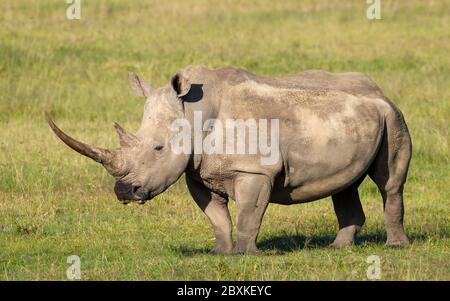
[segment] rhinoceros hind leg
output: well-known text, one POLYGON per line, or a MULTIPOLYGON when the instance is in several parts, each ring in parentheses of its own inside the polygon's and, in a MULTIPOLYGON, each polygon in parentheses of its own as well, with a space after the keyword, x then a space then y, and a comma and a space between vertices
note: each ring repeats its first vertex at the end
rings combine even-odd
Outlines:
POLYGON ((404 247, 409 245, 409 240, 404 230, 403 223, 403 218, 404 212, 402 187, 400 192, 392 193, 387 193, 382 191, 382 193, 384 204, 384 216, 387 235, 387 239, 386 244, 387 247, 404 247))
POLYGON ((336 213, 339 225, 339 231, 334 241, 330 246, 334 248, 342 248, 353 244, 357 232, 360 231, 363 226, 365 221, 365 217, 357 189, 359 185, 353 185, 348 188, 332 196, 335 213, 336 213))
POLYGON ((377 155, 369 171, 369 175, 377 185, 382 196, 384 205, 384 216, 387 235, 387 239, 386 246, 399 247, 408 245, 409 241, 405 233, 403 225, 404 210, 403 197, 403 187, 406 180, 409 164, 411 157, 411 140, 405 123, 401 114, 398 111, 397 114, 388 114, 386 121, 386 130, 377 155))

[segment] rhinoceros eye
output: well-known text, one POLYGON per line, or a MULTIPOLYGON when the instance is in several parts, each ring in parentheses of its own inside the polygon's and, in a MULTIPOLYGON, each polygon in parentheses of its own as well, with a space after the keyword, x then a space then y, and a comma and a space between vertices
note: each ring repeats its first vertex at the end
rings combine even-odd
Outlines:
POLYGON ((159 151, 163 149, 165 147, 162 145, 158 145, 154 147, 154 151, 155 150, 159 151))

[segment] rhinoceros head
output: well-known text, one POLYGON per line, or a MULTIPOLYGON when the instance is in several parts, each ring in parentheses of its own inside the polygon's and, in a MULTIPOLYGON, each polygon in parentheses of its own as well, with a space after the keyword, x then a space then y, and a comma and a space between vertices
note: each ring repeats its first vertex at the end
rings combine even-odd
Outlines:
POLYGON ((181 98, 189 92, 191 86, 189 80, 180 74, 175 75, 172 79, 170 84, 157 89, 153 88, 147 83, 140 79, 136 74, 129 72, 130 84, 136 94, 146 98, 141 126, 137 132, 133 134, 127 131, 116 122, 114 126, 120 138, 120 148, 114 149, 106 149, 92 146, 73 139, 58 128, 46 113, 47 120, 54 133, 66 144, 77 152, 90 158, 103 165, 110 174, 115 177, 115 185, 114 190, 118 199, 123 202, 136 201, 143 203, 164 191, 180 177, 186 168, 191 154, 172 152, 170 140, 177 134, 172 131, 171 127, 175 120, 184 118, 184 112, 181 98))

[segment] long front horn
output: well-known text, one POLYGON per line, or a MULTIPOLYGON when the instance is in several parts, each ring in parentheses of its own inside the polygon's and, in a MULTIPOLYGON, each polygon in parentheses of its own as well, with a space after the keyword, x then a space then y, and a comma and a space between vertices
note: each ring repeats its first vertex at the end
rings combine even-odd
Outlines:
POLYGON ((45 112, 45 116, 49 125, 55 134, 67 145, 74 150, 83 155, 90 158, 103 165, 111 175, 116 175, 120 173, 121 161, 117 153, 117 151, 95 147, 89 145, 76 140, 69 136, 59 129, 48 114, 49 113, 45 112))

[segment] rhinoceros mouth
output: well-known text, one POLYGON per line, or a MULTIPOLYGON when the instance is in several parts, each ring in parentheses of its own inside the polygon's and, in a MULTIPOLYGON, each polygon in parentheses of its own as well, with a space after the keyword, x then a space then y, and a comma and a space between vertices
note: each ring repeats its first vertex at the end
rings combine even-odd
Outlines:
POLYGON ((129 184, 120 180, 115 182, 114 190, 116 194, 118 200, 124 204, 127 204, 132 202, 136 202, 140 204, 144 204, 147 201, 153 198, 154 194, 143 186, 129 184))

